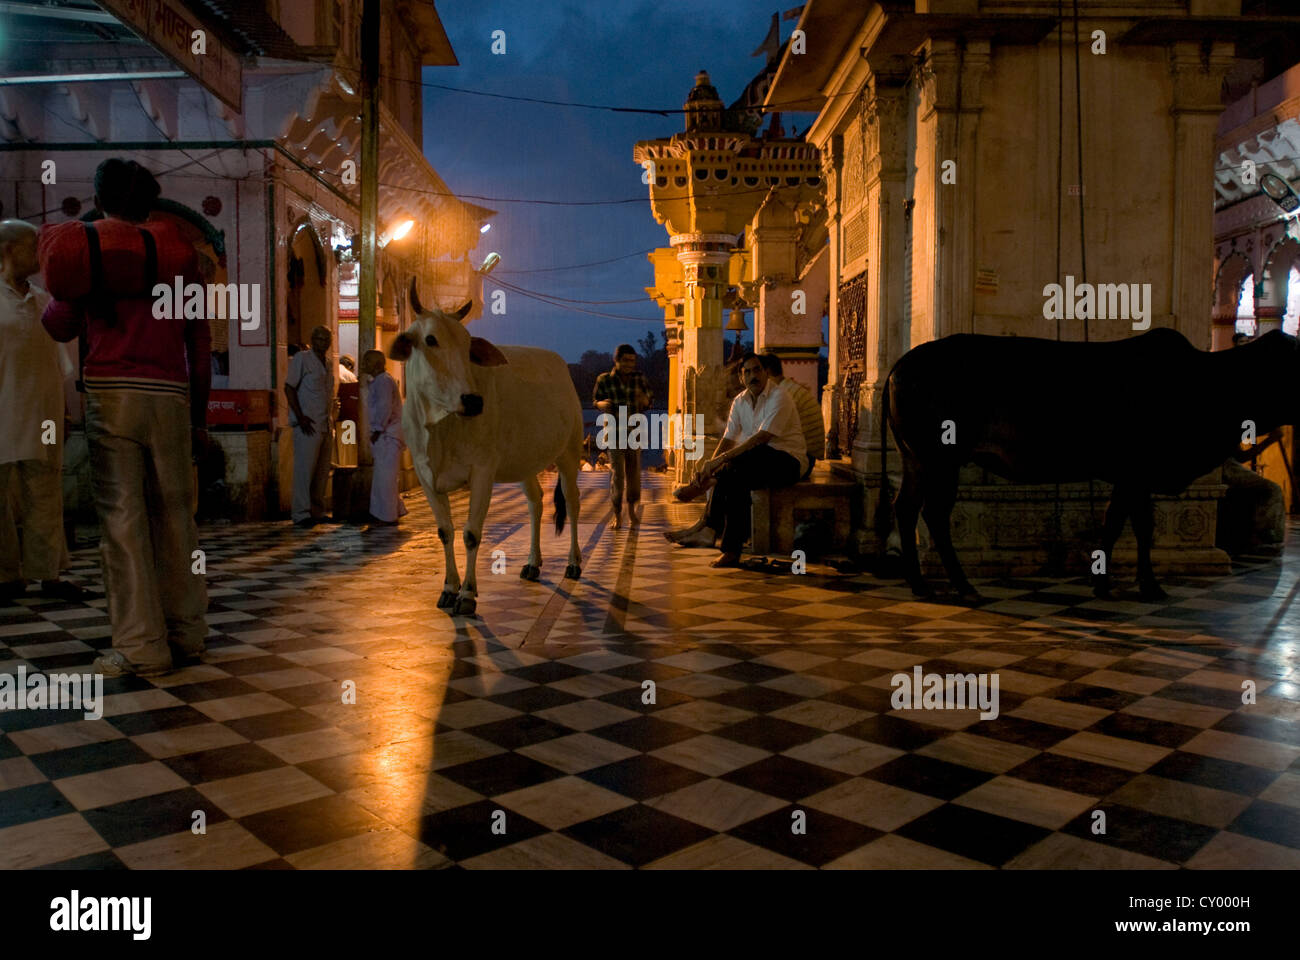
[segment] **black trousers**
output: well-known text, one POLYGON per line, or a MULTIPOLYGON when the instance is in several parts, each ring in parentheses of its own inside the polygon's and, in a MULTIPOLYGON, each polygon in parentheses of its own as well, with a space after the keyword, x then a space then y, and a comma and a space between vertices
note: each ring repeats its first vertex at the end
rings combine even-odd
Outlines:
POLYGON ((806 466, 806 459, 801 460, 763 444, 734 458, 716 473, 717 480, 706 516, 708 526, 722 534, 721 548, 724 553, 738 553, 751 534, 751 490, 790 486, 797 482, 806 466))

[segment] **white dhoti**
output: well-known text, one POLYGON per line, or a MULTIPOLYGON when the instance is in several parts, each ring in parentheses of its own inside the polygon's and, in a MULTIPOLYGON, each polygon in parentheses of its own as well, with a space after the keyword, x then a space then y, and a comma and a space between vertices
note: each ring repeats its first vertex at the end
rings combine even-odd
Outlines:
POLYGON ((0 582, 58 579, 61 567, 67 565, 62 510, 62 445, 64 441, 64 376, 63 353, 39 321, 50 296, 33 282, 22 294, 0 277, 0 582), (21 540, 17 534, 17 526, 22 528, 21 540))
POLYGON ((330 454, 333 448, 333 440, 330 433, 328 420, 316 421, 313 434, 307 435, 297 426, 292 429, 294 458, 293 473, 292 518, 295 522, 307 519, 324 517, 326 510, 325 501, 330 472, 330 454))
POLYGON ((394 522, 408 512, 399 495, 401 455, 405 447, 400 424, 402 403, 399 389, 394 379, 384 371, 369 380, 365 388, 365 416, 368 421, 372 438, 373 469, 371 483, 370 512, 375 519, 388 523, 394 522))
POLYGON ((394 522, 407 513, 407 509, 399 494, 399 479, 403 444, 391 436, 383 435, 372 445, 373 465, 369 511, 374 517, 385 522, 394 522))
POLYGON ((0 464, 0 492, 7 502, 0 509, 0 583, 21 580, 54 580, 59 578, 61 568, 66 565, 63 521, 60 459, 56 456, 46 460, 29 460, 0 464), (17 534, 17 525, 22 527, 21 539, 17 534), (11 483, 16 489, 16 498, 11 490, 11 483))

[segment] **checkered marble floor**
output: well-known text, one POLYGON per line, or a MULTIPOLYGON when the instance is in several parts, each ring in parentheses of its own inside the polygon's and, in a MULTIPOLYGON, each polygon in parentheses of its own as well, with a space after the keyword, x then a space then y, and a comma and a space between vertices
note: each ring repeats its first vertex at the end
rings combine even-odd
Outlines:
MULTIPOLYGON (((517 491, 500 487, 484 537, 478 618, 451 618, 437 608, 442 561, 429 510, 418 497, 400 528, 363 532, 353 526, 296 530, 286 522, 202 528, 211 602, 206 662, 156 679, 106 679, 103 720, 46 710, 0 711, 0 867, 164 868, 513 867, 668 868, 1300 868, 1300 548, 1239 564, 1229 578, 1166 580, 1167 603, 1093 599, 1084 580, 977 580, 985 603, 917 602, 900 583, 814 566, 803 576, 708 568, 713 552, 669 547, 660 531, 693 520, 697 509, 670 502, 663 478, 648 477, 643 526, 613 530, 602 475, 582 476, 582 581, 561 581, 568 538, 545 530, 542 582, 518 580, 528 541, 526 505, 517 491), (984 721, 972 710, 892 710, 890 677, 918 666, 926 673, 998 673, 1001 715, 984 721), (1242 704, 1242 681, 1255 681, 1256 702, 1242 704), (506 573, 490 573, 492 551, 503 551, 506 573)), ((83 670, 111 638, 102 596, 86 606, 32 597, 0 609, 0 672, 83 670)), ((78 551, 72 579, 100 590, 96 550, 78 551)))

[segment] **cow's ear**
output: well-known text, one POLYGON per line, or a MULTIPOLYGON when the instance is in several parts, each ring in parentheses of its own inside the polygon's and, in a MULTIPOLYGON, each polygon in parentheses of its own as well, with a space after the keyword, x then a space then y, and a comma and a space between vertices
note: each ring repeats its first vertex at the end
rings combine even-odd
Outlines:
POLYGON ((468 314, 472 308, 472 300, 467 300, 460 308, 451 315, 458 320, 463 320, 468 314))
POLYGON ((486 339, 471 336, 470 351, 470 359, 474 364, 482 366, 492 366, 505 365, 508 361, 500 349, 486 339))
POLYGON ((415 342, 414 338, 407 332, 402 332, 391 344, 389 350, 389 357, 394 360, 401 361, 405 361, 410 358, 415 342))
POLYGON ((417 279, 412 276, 409 292, 409 297, 411 305, 416 316, 422 315, 424 312, 418 296, 417 285, 417 279))

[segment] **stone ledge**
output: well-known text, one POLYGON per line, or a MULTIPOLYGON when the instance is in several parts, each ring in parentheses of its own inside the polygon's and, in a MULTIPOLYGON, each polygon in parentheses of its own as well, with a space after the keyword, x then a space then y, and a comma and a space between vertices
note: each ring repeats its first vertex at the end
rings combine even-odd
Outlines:
MULTIPOLYGON (((955 547, 968 576, 1022 576, 1040 572, 1046 567, 1056 535, 1057 487, 1053 484, 1015 484, 994 479, 977 467, 964 468, 950 527, 955 547)), ((1230 557, 1215 545, 1218 501, 1228 492, 1217 467, 1179 494, 1153 496, 1155 529, 1153 560, 1158 574, 1217 575, 1230 572, 1230 557)), ((1063 483, 1060 487, 1061 523, 1065 569, 1071 575, 1085 576, 1092 566, 1091 553, 1100 547, 1100 528, 1112 488, 1109 483, 1094 481, 1090 497, 1088 482, 1063 483)), ((861 487, 863 522, 855 532, 859 553, 877 556, 883 549, 871 526, 880 493, 878 472, 864 474, 841 462, 828 465, 834 475, 854 474, 861 487)), ((1114 570, 1129 570, 1136 564, 1136 543, 1129 520, 1110 561, 1114 570)), ((932 547, 923 518, 917 526, 922 566, 929 573, 943 574, 942 565, 932 547)), ((890 480, 896 490, 902 478, 891 471, 890 480)))

